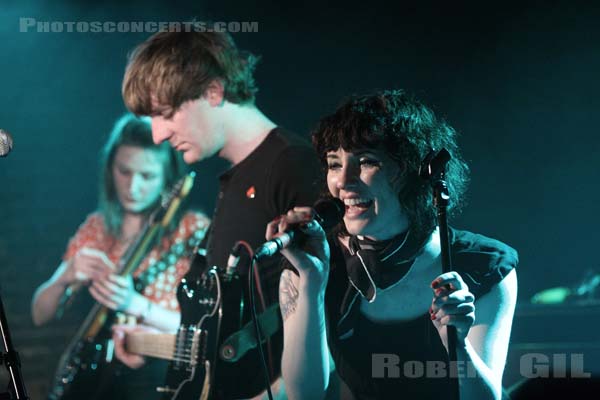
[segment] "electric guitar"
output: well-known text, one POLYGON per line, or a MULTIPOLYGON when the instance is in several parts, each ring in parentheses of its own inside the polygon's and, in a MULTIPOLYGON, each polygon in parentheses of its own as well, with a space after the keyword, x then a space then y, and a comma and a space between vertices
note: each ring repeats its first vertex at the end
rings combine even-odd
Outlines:
POLYGON ((178 400, 197 399, 205 400, 211 397, 219 337, 223 312, 222 303, 222 282, 216 267, 214 267, 198 277, 194 277, 195 271, 190 271, 182 280, 178 288, 177 296, 182 310, 182 322, 176 334, 129 332, 125 338, 125 346, 129 352, 171 361, 166 378, 166 385, 156 389, 163 394, 164 399, 178 400))
POLYGON ((171 361, 167 373, 164 386, 156 388, 163 393, 163 400, 204 400, 219 397, 215 392, 214 383, 217 361, 218 357, 226 361, 234 356, 232 348, 220 345, 223 338, 240 329, 244 310, 242 296, 241 280, 234 268, 224 272, 215 267, 207 269, 204 256, 196 254, 190 269, 178 286, 177 297, 181 310, 181 324, 177 332, 173 334, 138 332, 128 332, 125 338, 125 346, 128 352, 171 361))
MULTIPOLYGON (((112 358, 112 346, 110 327, 118 314, 96 302, 77 332, 68 345, 59 362, 52 387, 47 397, 51 400, 63 400, 77 398, 77 384, 95 382, 94 375, 101 364, 108 364, 112 358)), ((155 240, 159 232, 168 226, 183 200, 189 193, 193 185, 195 174, 192 172, 177 182, 168 194, 164 196, 158 209, 153 212, 139 237, 119 263, 120 275, 124 276, 132 274, 142 262, 155 240)), ((61 307, 69 304, 75 290, 80 289, 80 285, 68 289, 61 300, 61 307)), ((175 256, 177 252, 174 244, 171 249, 175 256)), ((171 256, 171 251, 162 255, 167 258, 171 256)))

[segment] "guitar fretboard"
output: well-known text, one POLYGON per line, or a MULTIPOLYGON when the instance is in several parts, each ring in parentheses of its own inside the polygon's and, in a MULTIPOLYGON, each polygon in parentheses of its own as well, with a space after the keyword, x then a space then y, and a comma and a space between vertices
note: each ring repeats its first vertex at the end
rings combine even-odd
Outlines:
POLYGON ((194 355, 198 345, 199 332, 193 327, 181 327, 177 334, 135 332, 131 332, 126 335, 125 344, 127 351, 136 354, 189 364, 195 364, 195 359, 194 355))

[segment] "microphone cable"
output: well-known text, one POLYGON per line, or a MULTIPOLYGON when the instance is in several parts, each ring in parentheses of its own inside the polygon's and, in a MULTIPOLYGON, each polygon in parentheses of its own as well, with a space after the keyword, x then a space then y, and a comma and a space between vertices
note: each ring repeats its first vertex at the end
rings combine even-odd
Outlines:
POLYGON ((273 400, 271 389, 271 375, 266 361, 262 343, 262 335, 258 321, 256 310, 255 296, 254 292, 255 286, 255 270, 258 271, 256 267, 257 261, 255 255, 251 252, 251 259, 249 275, 249 280, 250 288, 249 293, 251 309, 251 313, 256 336, 257 346, 262 364, 265 380, 267 394, 269 400, 273 400))
MULTIPOLYGON (((262 345, 262 333, 259 326, 256 308, 255 289, 257 289, 263 311, 266 309, 265 301, 260 280, 260 272, 256 266, 257 262, 255 253, 248 242, 242 240, 235 243, 233 247, 232 255, 239 258, 241 249, 244 249, 249 257, 250 263, 248 270, 248 286, 251 316, 254 328, 259 356, 262 367, 265 380, 266 391, 268 395, 268 400, 273 400, 271 389, 271 369, 267 363, 262 345)), ((270 348, 269 349, 269 357, 272 366, 272 358, 270 348)))

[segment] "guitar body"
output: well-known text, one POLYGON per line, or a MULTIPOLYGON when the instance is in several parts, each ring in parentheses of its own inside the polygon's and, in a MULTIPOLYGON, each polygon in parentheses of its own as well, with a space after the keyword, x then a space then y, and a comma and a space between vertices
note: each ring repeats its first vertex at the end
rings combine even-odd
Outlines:
MULTIPOLYGON (((113 385, 112 378, 115 366, 112 362, 114 349, 111 338, 111 325, 119 314, 100 304, 95 303, 62 356, 57 369, 52 387, 48 396, 49 400, 93 399, 94 388, 100 393, 103 387, 113 385)), ((117 270, 121 276, 132 275, 152 248, 159 232, 169 224, 184 198, 188 195, 193 184, 195 173, 190 173, 179 180, 167 195, 163 197, 160 206, 151 214, 136 240, 127 250, 119 262, 117 270)), ((62 315, 65 306, 69 304, 75 288, 69 287, 60 301, 58 315, 62 315)), ((162 256, 168 259, 171 254, 167 252, 162 256)))
MULTIPOLYGON (((105 323, 94 338, 89 338, 81 332, 89 325, 90 315, 96 315, 100 307, 96 304, 80 327, 80 331, 73 337, 62 355, 56 369, 52 386, 48 396, 49 400, 63 400, 80 399, 84 393, 89 393, 89 384, 99 387, 103 380, 101 376, 113 367, 106 360, 112 358, 112 347, 109 343, 111 336, 109 327, 114 317, 114 313, 107 313, 104 319, 105 323)), ((78 306, 85 306, 92 301, 91 296, 80 296, 78 306)))
POLYGON ((222 289, 219 274, 214 267, 201 275, 202 266, 198 266, 198 259, 203 257, 197 255, 194 264, 188 273, 182 280, 178 288, 177 295, 181 310, 181 325, 177 334, 174 356, 167 373, 166 386, 158 389, 164 393, 163 399, 178 400, 202 400, 211 398, 213 389, 212 384, 214 378, 222 314, 222 289))

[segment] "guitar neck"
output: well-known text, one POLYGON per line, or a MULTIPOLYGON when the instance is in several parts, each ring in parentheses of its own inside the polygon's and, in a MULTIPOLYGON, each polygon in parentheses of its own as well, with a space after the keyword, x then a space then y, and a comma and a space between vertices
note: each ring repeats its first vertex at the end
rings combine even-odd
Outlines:
POLYGON ((131 332, 126 335, 125 340, 125 344, 127 351, 136 354, 158 358, 166 360, 175 360, 175 352, 176 334, 131 332))

